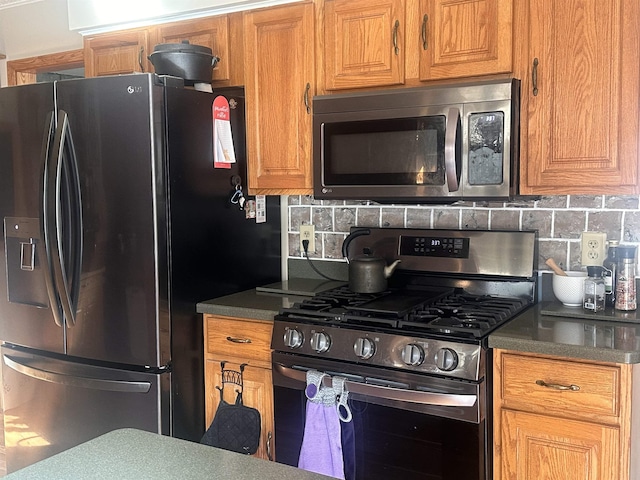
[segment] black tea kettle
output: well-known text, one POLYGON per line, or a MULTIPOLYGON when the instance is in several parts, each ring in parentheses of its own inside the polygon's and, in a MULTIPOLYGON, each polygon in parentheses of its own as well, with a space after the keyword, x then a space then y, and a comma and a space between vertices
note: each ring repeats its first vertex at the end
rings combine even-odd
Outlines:
POLYGON ((387 289, 388 284, 387 280, 393 273, 400 261, 396 260, 388 266, 383 258, 367 254, 360 255, 350 259, 348 255, 348 246, 354 238, 370 234, 370 229, 359 229, 352 232, 345 238, 342 248, 342 254, 346 258, 349 265, 349 289, 357 293, 378 293, 387 289))

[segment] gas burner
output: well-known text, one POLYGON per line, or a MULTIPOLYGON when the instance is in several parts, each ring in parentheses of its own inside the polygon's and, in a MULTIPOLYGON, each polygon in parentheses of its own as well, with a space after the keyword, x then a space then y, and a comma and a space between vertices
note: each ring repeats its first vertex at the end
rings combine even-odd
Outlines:
POLYGON ((349 326, 361 329, 371 328, 378 331, 401 330, 409 330, 414 334, 458 337, 459 338, 482 338, 526 307, 528 302, 520 298, 469 294, 460 289, 440 288, 431 288, 423 290, 403 290, 389 291, 373 294, 361 294, 350 291, 347 287, 339 287, 299 302, 281 312, 281 316, 291 320, 313 323, 349 326))

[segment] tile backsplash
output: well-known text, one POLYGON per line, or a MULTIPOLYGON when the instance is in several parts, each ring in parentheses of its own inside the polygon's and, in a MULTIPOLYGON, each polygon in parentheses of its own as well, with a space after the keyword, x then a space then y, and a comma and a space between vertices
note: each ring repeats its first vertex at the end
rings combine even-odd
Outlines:
POLYGON ((308 254, 312 258, 327 260, 342 261, 341 246, 351 226, 367 227, 493 229, 521 230, 536 229, 539 233, 539 270, 549 270, 544 261, 551 256, 563 269, 580 269, 580 236, 583 231, 606 232, 608 240, 616 240, 626 244, 640 245, 640 198, 635 196, 572 195, 568 196, 548 196, 520 199, 510 202, 463 202, 452 205, 384 205, 366 201, 321 201, 309 196, 294 196, 284 197, 288 203, 288 258, 302 258, 299 237, 300 224, 314 224, 316 252, 308 254))

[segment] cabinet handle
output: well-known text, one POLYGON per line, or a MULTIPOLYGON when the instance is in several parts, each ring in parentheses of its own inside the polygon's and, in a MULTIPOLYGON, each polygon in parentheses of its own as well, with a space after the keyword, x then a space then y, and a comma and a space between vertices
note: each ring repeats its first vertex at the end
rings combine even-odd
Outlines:
POLYGON ((273 461, 272 448, 271 444, 272 442, 272 433, 270 430, 267 435, 267 440, 266 444, 267 456, 269 461, 273 461))
POLYGON ((142 73, 146 72, 145 71, 143 63, 144 51, 144 46, 141 46, 139 51, 138 60, 139 65, 142 73))
POLYGON ((545 381, 541 380, 537 380, 535 383, 540 386, 544 387, 558 390, 562 390, 579 391, 580 387, 576 385, 570 384, 572 385, 565 385, 550 383, 546 383, 545 381))
POLYGON ((236 343, 244 344, 248 344, 252 343, 251 339, 247 338, 241 338, 228 336, 226 339, 231 342, 236 343))
POLYGON ((533 59, 532 76, 533 95, 536 96, 538 95, 538 74, 537 72, 539 61, 537 57, 533 59))
POLYGON ((306 86, 304 94, 304 102, 306 109, 307 114, 311 114, 311 109, 309 99, 310 83, 307 83, 306 86))
POLYGON ((428 15, 426 13, 423 18, 421 33, 423 46, 423 49, 426 50, 428 49, 427 30, 428 15))
POLYGON ((398 41, 397 37, 399 26, 399 20, 396 20, 393 30, 393 41, 394 51, 397 56, 399 53, 398 41))

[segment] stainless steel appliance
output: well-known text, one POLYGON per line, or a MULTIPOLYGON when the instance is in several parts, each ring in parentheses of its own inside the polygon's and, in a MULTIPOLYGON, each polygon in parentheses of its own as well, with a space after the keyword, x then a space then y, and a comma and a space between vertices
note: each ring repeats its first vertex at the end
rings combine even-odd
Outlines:
POLYGON ((280 279, 280 211, 278 198, 267 198, 267 222, 258 224, 230 202, 245 174, 244 115, 243 90, 229 91, 231 125, 238 162, 228 169, 213 169, 212 105, 215 95, 184 88, 180 79, 144 74, 75 80, 0 89, 0 216, 4 223, 0 263, 0 328, 7 469, 12 471, 111 430, 122 427, 132 427, 198 441, 204 431, 203 353, 202 322, 195 310, 196 302, 280 279))
POLYGON ((385 201, 435 202, 468 199, 509 198, 517 194, 518 178, 519 97, 520 81, 514 79, 479 83, 321 96, 313 99, 313 128, 314 196, 318 199, 367 199, 385 201))
POLYGON ((283 310, 275 317, 272 345, 275 421, 275 457, 280 462, 296 466, 300 451, 305 420, 306 370, 313 370, 345 378, 353 415, 355 440, 355 479, 367 479, 492 480, 491 352, 487 347, 488 334, 531 306, 536 299, 535 264, 537 256, 537 233, 532 232, 390 229, 371 229, 350 242, 350 253, 369 252, 390 261, 401 260, 386 292, 359 295, 345 287, 327 291, 283 310))

